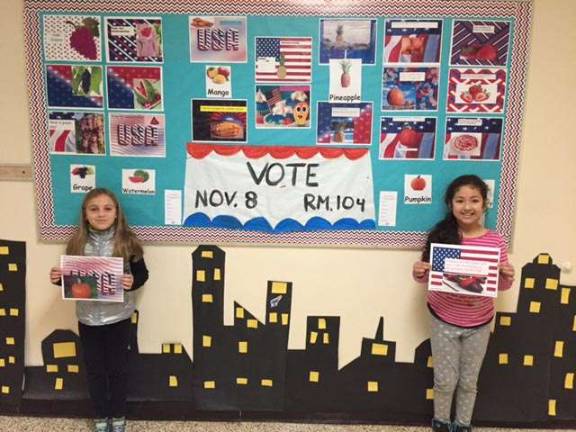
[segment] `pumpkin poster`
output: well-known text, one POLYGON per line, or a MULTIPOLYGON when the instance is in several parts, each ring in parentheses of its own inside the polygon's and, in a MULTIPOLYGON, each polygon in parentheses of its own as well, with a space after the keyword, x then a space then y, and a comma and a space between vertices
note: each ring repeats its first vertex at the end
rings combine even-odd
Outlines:
POLYGON ((123 302, 124 298, 124 291, 122 285, 122 278, 124 266, 123 258, 117 257, 107 257, 75 256, 63 255, 61 258, 62 280, 62 295, 64 300, 93 301, 123 302))

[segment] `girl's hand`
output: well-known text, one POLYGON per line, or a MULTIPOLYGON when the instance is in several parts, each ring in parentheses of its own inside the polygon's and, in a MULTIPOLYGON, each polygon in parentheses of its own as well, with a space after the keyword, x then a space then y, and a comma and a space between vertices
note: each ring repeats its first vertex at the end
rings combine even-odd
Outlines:
POLYGON ((422 261, 418 261, 414 263, 413 267, 412 274, 415 280, 419 281, 423 281, 426 278, 431 267, 430 263, 422 261))
POLYGON ((51 283, 56 284, 58 284, 61 280, 62 275, 62 271, 61 268, 57 267, 52 267, 49 275, 51 283))
POLYGON ((124 274, 121 280, 124 290, 128 290, 132 289, 134 279, 132 274, 124 274))
POLYGON ((499 265, 499 274, 505 279, 511 282, 514 280, 515 272, 514 266, 509 263, 504 263, 499 265))

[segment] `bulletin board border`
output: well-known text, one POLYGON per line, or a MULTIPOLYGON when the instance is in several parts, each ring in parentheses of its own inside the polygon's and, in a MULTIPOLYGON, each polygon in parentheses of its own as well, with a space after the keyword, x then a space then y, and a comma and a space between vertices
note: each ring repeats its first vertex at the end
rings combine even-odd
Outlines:
MULTIPOLYGON (((241 14, 250 15, 364 17, 402 16, 423 18, 449 16, 454 18, 481 19, 485 17, 492 19, 515 19, 515 30, 512 45, 507 101, 508 105, 501 163, 499 195, 496 228, 507 241, 511 243, 516 196, 519 151, 522 138, 522 123, 524 108, 531 19, 533 0, 366 0, 360 3, 348 0, 254 1, 215 2, 211 0, 142 0, 138 1, 114 0, 85 2, 80 0, 58 1, 25 0, 24 13, 26 56, 26 77, 29 83, 37 80, 42 57, 42 41, 39 33, 41 12, 72 11, 80 7, 83 12, 108 13, 191 14, 215 16, 241 14)), ((396 248, 420 248, 426 236, 426 232, 386 231, 336 231, 296 232, 278 234, 220 229, 201 229, 176 226, 140 226, 133 228, 143 241, 170 243, 219 244, 345 247, 396 248)), ((28 85, 29 107, 33 153, 33 163, 39 234, 41 240, 60 241, 67 239, 76 227, 67 225, 56 225, 53 204, 50 158, 46 143, 48 135, 47 108, 42 86, 28 85)))

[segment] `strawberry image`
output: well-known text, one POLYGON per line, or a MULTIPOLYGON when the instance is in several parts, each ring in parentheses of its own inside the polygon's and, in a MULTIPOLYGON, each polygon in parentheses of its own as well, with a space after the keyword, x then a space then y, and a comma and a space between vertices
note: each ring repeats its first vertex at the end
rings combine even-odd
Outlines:
POLYGON ((476 85, 472 85, 468 90, 468 91, 473 98, 475 99, 477 94, 482 93, 483 93, 483 89, 481 85, 477 84, 476 85))
POLYGON ((473 102, 474 98, 470 93, 471 92, 463 92, 460 94, 460 98, 466 103, 470 103, 473 102))
POLYGON ((478 60, 488 61, 493 62, 497 60, 498 52, 495 46, 491 44, 485 44, 478 49, 475 54, 475 58, 478 60))

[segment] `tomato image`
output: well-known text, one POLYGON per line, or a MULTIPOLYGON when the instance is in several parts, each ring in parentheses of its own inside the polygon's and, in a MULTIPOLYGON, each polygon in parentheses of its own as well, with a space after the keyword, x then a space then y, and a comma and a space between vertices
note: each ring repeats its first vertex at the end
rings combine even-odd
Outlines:
POLYGON ((91 276, 64 275, 64 284, 65 298, 75 300, 83 300, 96 298, 97 284, 95 277, 91 276))
POLYGON ((410 185, 413 190, 418 191, 424 190, 426 186, 426 181, 423 177, 419 176, 415 177, 417 178, 412 179, 410 185))
POLYGON ((71 293, 73 298, 81 298, 85 299, 87 298, 91 298, 92 290, 90 285, 84 282, 77 282, 71 285, 71 293))

